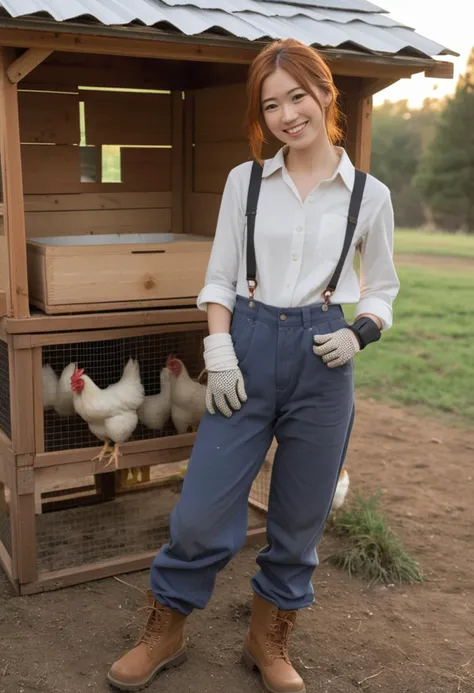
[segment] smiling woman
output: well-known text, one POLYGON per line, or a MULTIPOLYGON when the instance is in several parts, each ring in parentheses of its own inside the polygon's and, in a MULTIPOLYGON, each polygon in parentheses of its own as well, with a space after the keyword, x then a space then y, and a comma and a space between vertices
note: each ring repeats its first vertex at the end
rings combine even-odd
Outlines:
POLYGON ((335 146, 340 137, 337 93, 329 68, 315 50, 293 40, 283 40, 267 46, 252 63, 248 86, 248 133, 255 161, 242 163, 230 172, 225 186, 206 280, 197 305, 208 312, 209 335, 204 340, 204 356, 208 377, 206 406, 179 500, 170 519, 171 540, 155 557, 151 573, 150 618, 141 642, 111 667, 109 682, 126 691, 147 685, 161 669, 181 663, 185 656, 184 619, 195 608, 204 608, 212 594, 217 574, 241 547, 246 532, 248 494, 275 436, 279 444, 274 462, 267 525, 268 546, 257 557, 258 570, 252 581, 254 595, 250 627, 244 646, 244 662, 260 670, 267 691, 305 693, 305 685, 288 658, 287 644, 298 610, 313 603, 312 573, 317 564, 316 547, 329 514, 354 419, 353 356, 380 336, 381 328, 388 329, 392 321, 392 304, 399 287, 392 260, 393 216, 388 188, 354 167, 344 149, 335 146), (284 145, 274 157, 262 162, 263 126, 284 145), (345 321, 341 302, 357 303, 357 318, 351 326, 345 321), (361 248, 361 285, 352 266, 357 247, 361 248))

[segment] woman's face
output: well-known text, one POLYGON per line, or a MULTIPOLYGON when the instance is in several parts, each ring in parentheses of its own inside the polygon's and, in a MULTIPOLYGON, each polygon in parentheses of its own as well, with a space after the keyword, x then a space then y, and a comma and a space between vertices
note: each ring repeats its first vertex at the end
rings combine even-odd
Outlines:
MULTIPOLYGON (((299 85, 289 73, 282 69, 277 69, 265 79, 262 86, 261 100, 264 117, 267 126, 274 136, 284 143, 296 149, 304 149, 311 146, 325 131, 324 115, 315 99, 299 85)), ((323 108, 327 108, 331 100, 331 95, 315 86, 313 90, 323 108)))

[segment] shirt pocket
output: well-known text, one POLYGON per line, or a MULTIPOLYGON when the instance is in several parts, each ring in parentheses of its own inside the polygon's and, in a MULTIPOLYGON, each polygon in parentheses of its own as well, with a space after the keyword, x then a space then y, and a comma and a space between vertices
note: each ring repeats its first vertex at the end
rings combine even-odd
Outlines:
POLYGON ((335 213, 325 213, 321 215, 317 243, 317 250, 318 258, 324 261, 330 261, 336 264, 340 257, 342 252, 347 224, 347 216, 335 213))

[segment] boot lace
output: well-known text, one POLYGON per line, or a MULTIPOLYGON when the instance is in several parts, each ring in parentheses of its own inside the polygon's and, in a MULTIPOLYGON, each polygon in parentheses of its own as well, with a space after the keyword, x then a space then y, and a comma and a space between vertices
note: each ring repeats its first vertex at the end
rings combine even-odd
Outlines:
POLYGON ((167 623, 166 611, 162 608, 155 606, 148 605, 137 610, 140 611, 146 611, 148 614, 148 619, 143 633, 136 644, 144 643, 151 648, 158 642, 162 634, 164 625, 167 623))
POLYGON ((289 635, 293 627, 293 623, 290 619, 277 615, 270 625, 267 637, 267 652, 274 658, 283 658, 290 665, 290 661, 287 648, 289 635))

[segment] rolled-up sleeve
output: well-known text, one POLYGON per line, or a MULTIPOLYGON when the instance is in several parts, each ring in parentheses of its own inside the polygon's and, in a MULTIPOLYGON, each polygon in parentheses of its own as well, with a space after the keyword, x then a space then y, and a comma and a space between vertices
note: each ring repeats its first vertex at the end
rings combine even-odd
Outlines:
POLYGON ((221 202, 216 231, 205 279, 205 284, 197 299, 197 307, 206 312, 208 303, 217 303, 222 305, 232 312, 234 308, 236 297, 236 289, 242 252, 245 223, 245 218, 231 171, 227 179, 221 202))
POLYGON ((389 193, 382 204, 369 223, 368 229, 362 241, 360 268, 360 299, 357 305, 356 314, 371 313, 379 317, 383 324, 383 330, 389 329, 392 324, 392 304, 399 291, 399 282, 393 261, 394 219, 390 195, 389 193))

